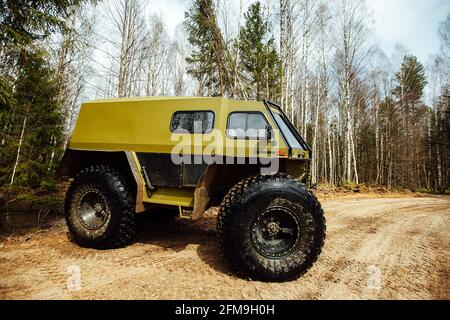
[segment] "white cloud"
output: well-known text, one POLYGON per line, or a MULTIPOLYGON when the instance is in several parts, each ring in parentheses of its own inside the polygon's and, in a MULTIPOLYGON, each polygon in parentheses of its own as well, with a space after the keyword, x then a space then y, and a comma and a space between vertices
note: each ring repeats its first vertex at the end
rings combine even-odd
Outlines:
POLYGON ((369 0, 366 2, 373 10, 375 22, 375 29, 377 37, 382 49, 389 55, 393 53, 396 43, 403 43, 413 54, 417 56, 421 62, 425 63, 430 55, 439 52, 438 23, 443 20, 450 11, 450 1, 443 0, 369 0))
POLYGON ((163 19, 166 24, 168 29, 169 35, 173 36, 177 26, 183 22, 185 13, 189 8, 191 4, 191 0, 150 0, 147 9, 149 12, 159 14, 163 19))
MULTIPOLYGON (((390 56, 394 51, 395 46, 398 42, 403 44, 424 63, 430 55, 438 52, 439 48, 439 41, 437 33, 439 22, 445 19, 446 15, 450 13, 450 1, 446 0, 366 0, 369 10, 373 11, 375 23, 374 26, 376 35, 382 49, 390 56)), ((184 19, 184 14, 189 8, 192 2, 191 0, 150 0, 148 7, 149 12, 160 14, 167 25, 169 33, 172 37, 176 28, 184 19)), ((227 0, 227 6, 230 11, 230 15, 234 17, 239 6, 239 0, 227 0)), ((244 7, 247 7, 251 0, 244 0, 244 7)))

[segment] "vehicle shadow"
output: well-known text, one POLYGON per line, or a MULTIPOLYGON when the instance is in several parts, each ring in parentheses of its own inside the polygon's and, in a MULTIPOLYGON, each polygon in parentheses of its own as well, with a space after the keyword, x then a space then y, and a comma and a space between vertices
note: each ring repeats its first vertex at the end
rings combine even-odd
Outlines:
POLYGON ((135 242, 157 246, 167 250, 172 250, 176 252, 180 252, 187 249, 188 245, 197 245, 196 252, 199 258, 206 264, 215 270, 224 274, 234 277, 238 277, 232 267, 223 255, 217 239, 216 228, 216 215, 209 215, 194 221, 178 218, 173 210, 157 208, 137 215, 136 220, 138 230, 135 242))

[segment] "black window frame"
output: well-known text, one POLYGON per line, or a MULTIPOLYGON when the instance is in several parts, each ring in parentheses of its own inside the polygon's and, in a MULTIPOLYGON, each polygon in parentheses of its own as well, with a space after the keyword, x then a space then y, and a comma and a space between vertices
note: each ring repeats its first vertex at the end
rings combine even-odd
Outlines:
MULTIPOLYGON (((302 136, 300 135, 298 131, 293 125, 282 109, 281 106, 271 101, 264 99, 263 101, 267 109, 273 120, 276 123, 272 108, 276 109, 275 110, 279 111, 282 116, 282 118, 286 119, 285 122, 298 141, 299 141, 302 147, 305 151, 309 151, 308 152, 311 157, 312 151, 312 149, 302 136)), ((292 149, 282 131, 280 130, 282 137, 289 149, 289 154, 292 155, 292 149)))
MULTIPOLYGON (((207 131, 200 133, 203 134, 207 134, 211 132, 215 128, 215 124, 216 116, 214 111, 210 110, 191 110, 181 111, 181 110, 173 113, 169 125, 169 129, 172 133, 179 134, 187 134, 184 132, 177 132, 177 130, 173 130, 173 123, 174 119, 177 114, 184 114, 207 113, 211 113, 213 117, 212 122, 211 128, 206 130, 207 131)), ((194 132, 193 132, 189 131, 189 134, 199 134, 194 132)))
MULTIPOLYGON (((256 140, 256 141, 260 140, 265 141, 273 141, 273 137, 272 139, 268 139, 267 137, 263 138, 261 137, 257 138, 253 138, 246 136, 242 138, 243 137, 234 136, 234 137, 229 135, 230 125, 230 119, 233 114, 247 114, 245 115, 252 114, 258 114, 262 116, 268 126, 268 129, 272 131, 272 126, 263 112, 257 111, 235 111, 228 114, 226 130, 226 136, 231 139, 236 140, 256 140)), ((246 127, 248 122, 248 117, 246 117, 246 127)), ((246 129, 248 128, 244 128, 245 133, 248 130, 246 129)))

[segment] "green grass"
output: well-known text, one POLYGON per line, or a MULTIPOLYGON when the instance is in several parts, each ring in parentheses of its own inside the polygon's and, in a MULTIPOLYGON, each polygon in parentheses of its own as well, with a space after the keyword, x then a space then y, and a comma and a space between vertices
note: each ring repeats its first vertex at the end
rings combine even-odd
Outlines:
POLYGON ((346 190, 354 190, 358 188, 358 186, 355 182, 351 181, 344 181, 340 187, 341 187, 346 190))
POLYGON ((64 199, 62 194, 58 190, 58 186, 44 185, 43 187, 35 190, 29 188, 17 187, 10 188, 6 187, 0 188, 0 210, 13 212, 14 211, 49 211, 62 212, 64 199))
POLYGON ((450 189, 445 190, 444 192, 439 192, 441 191, 433 190, 424 188, 420 188, 416 190, 416 192, 421 193, 423 193, 435 195, 450 195, 450 189))

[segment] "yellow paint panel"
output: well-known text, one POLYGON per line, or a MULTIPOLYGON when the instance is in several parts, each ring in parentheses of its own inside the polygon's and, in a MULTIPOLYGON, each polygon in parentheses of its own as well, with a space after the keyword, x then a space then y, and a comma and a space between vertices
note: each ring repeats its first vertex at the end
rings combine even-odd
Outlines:
MULTIPOLYGON (((220 155, 232 157, 243 155, 254 155, 252 144, 248 142, 243 145, 234 145, 235 141, 225 135, 227 126, 228 116, 232 111, 255 111, 263 113, 266 119, 273 128, 278 128, 263 102, 229 100, 221 98, 157 97, 146 98, 101 100, 83 104, 70 143, 70 148, 78 150, 113 151, 127 151, 132 152, 137 168, 141 168, 135 152, 164 153, 174 153, 174 148, 183 148, 182 154, 197 154, 220 155), (194 134, 172 134, 170 127, 173 114, 178 111, 211 111, 215 113, 214 126, 215 132, 198 135, 194 134), (214 152, 209 152, 212 145, 214 152), (233 147, 226 148, 227 144, 233 147)), ((193 207, 194 201, 194 188, 170 188, 158 187, 156 191, 148 195, 147 190, 143 190, 143 202, 186 207, 193 207)), ((284 141, 279 135, 275 134, 273 143, 258 151, 259 156, 288 158, 288 147, 284 141)), ((138 172, 143 180, 142 173, 138 172)))
POLYGON ((193 207, 194 203, 194 188, 172 188, 158 187, 156 191, 149 196, 145 193, 144 197, 143 202, 148 203, 160 204, 167 205, 173 205, 185 207, 193 207))
MULTIPOLYGON (((241 151, 238 147, 233 150, 225 149, 226 142, 233 143, 231 139, 225 137, 228 115, 232 111, 261 111, 272 126, 276 127, 267 110, 262 102, 233 100, 218 98, 180 98, 153 97, 147 98, 102 100, 86 103, 82 105, 70 144, 71 149, 80 150, 125 151, 161 153, 171 153, 175 146, 184 147, 185 154, 196 154, 203 153, 207 146, 216 141, 213 132, 200 135, 188 134, 171 134, 170 125, 173 114, 178 111, 184 111, 207 110, 215 113, 214 128, 223 135, 218 143, 214 143, 215 155, 226 155, 233 156, 237 154, 249 154, 249 147, 245 145, 241 151)), ((281 139, 278 147, 287 151, 287 147, 281 139)))

